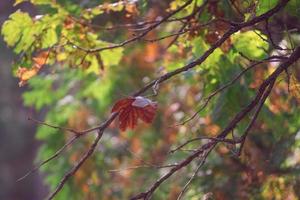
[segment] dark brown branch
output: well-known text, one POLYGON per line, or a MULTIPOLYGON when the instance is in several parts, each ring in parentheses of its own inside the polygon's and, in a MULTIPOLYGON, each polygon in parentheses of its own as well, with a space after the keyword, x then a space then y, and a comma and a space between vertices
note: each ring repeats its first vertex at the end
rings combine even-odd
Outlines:
POLYGON ((174 149, 173 149, 168 153, 173 153, 185 146, 193 142, 201 140, 209 140, 217 142, 222 142, 226 143, 233 144, 239 143, 239 141, 236 141, 232 139, 219 138, 207 137, 203 136, 201 137, 197 137, 189 140, 180 145, 174 149))
POLYGON ((98 132, 97 136, 92 145, 88 150, 81 158, 79 162, 68 172, 66 173, 55 190, 51 193, 47 199, 49 200, 53 199, 56 195, 63 187, 67 180, 75 174, 82 165, 92 154, 94 152, 97 145, 103 134, 103 130, 102 130, 98 132))
POLYGON ((168 15, 158 22, 150 26, 143 32, 137 35, 130 39, 126 40, 125 41, 121 43, 99 48, 92 49, 88 49, 81 47, 78 46, 71 42, 70 43, 70 44, 79 49, 88 53, 91 53, 103 51, 108 49, 112 49, 122 47, 128 44, 138 40, 142 38, 148 34, 151 31, 159 26, 173 16, 182 10, 190 4, 192 3, 192 0, 188 0, 187 2, 176 10, 168 14, 168 15))
POLYGON ((199 58, 188 64, 183 67, 177 69, 162 76, 151 82, 134 94, 134 96, 137 96, 143 93, 153 86, 156 82, 160 83, 165 81, 176 75, 189 70, 203 63, 207 58, 210 55, 233 34, 245 27, 252 26, 271 17, 287 4, 289 0, 281 0, 274 8, 263 14, 257 17, 256 17, 249 21, 241 23, 237 23, 234 25, 218 40, 199 58))
POLYGON ((29 117, 28 116, 28 120, 35 122, 36 124, 48 126, 48 127, 64 131, 70 132, 76 134, 76 135, 79 134, 79 131, 69 128, 62 127, 54 125, 52 125, 48 123, 42 121, 29 117))
POLYGON ((188 29, 182 30, 181 28, 178 32, 164 36, 158 38, 150 39, 143 39, 144 41, 151 42, 155 42, 166 39, 172 37, 177 36, 174 38, 178 38, 179 36, 184 34, 191 30, 192 29, 188 29))
POLYGON ((97 136, 94 141, 93 143, 83 156, 81 158, 77 164, 68 172, 66 173, 54 191, 49 195, 47 199, 49 200, 53 199, 62 188, 69 178, 73 176, 83 164, 92 154, 95 150, 95 149, 103 134, 105 129, 106 129, 117 116, 118 113, 113 113, 106 121, 102 123, 100 127, 98 129, 97 136))
POLYGON ((127 168, 115 169, 109 170, 109 172, 117 172, 131 170, 142 168, 152 168, 157 169, 168 168, 177 166, 177 164, 161 165, 156 165, 150 164, 152 165, 143 164, 145 165, 140 165, 128 167, 127 168))
POLYGON ((60 130, 69 132, 73 133, 77 135, 83 135, 97 130, 101 128, 102 126, 102 125, 94 127, 89 129, 83 130, 77 130, 70 128, 62 127, 50 124, 33 118, 28 118, 28 120, 30 120, 38 124, 48 126, 48 127, 60 130))
MULTIPOLYGON (((238 113, 235 116, 230 122, 217 137, 221 139, 226 137, 237 125, 250 111, 252 111, 264 96, 266 89, 275 82, 277 77, 286 69, 290 66, 300 58, 300 47, 298 47, 293 54, 274 71, 260 86, 256 95, 254 99, 243 109, 238 113)), ((171 169, 164 175, 160 178, 145 192, 138 194, 130 199, 132 200, 143 199, 148 199, 149 195, 153 195, 151 194, 166 180, 176 172, 187 165, 200 155, 206 150, 211 150, 217 145, 217 141, 210 141, 200 147, 192 154, 182 161, 175 167, 171 169)))
POLYGON ((204 164, 206 160, 207 156, 208 156, 210 151, 207 151, 203 153, 205 155, 202 155, 200 159, 201 159, 194 173, 190 178, 186 184, 184 186, 182 190, 179 194, 177 198, 177 200, 180 200, 181 199, 188 188, 188 187, 193 180, 196 176, 201 168, 204 164))
POLYGON ((274 80, 270 80, 272 81, 270 82, 268 88, 265 92, 261 99, 255 112, 243 135, 240 140, 241 144, 239 151, 238 156, 240 155, 244 145, 246 138, 249 133, 250 130, 254 124, 264 104, 267 98, 272 90, 273 87, 276 80, 275 78, 274 80))
MULTIPOLYGON (((142 21, 134 23, 126 24, 120 24, 108 27, 83 22, 73 17, 71 19, 77 23, 97 29, 101 29, 103 30, 110 31, 118 29, 124 28, 132 30, 137 30, 146 29, 149 28, 144 26, 147 26, 160 22, 160 20, 156 20, 142 21)), ((185 19, 183 18, 171 18, 165 21, 169 23, 172 22, 181 22, 185 19)))
MULTIPOLYGON (((145 30, 149 28, 150 27, 143 27, 145 26, 152 25, 160 22, 162 20, 154 20, 144 21, 128 24, 120 24, 109 27, 102 26, 94 24, 85 23, 76 18, 71 16, 71 19, 75 22, 80 24, 84 26, 89 26, 95 28, 97 28, 109 31, 122 28, 125 28, 133 30, 140 30, 144 29, 145 30), (138 27, 142 27, 143 28, 138 28, 138 27)), ((201 6, 197 7, 197 5, 196 4, 192 13, 186 16, 178 18, 170 18, 164 21, 165 22, 182 22, 182 23, 190 19, 196 15, 197 14, 201 13, 209 1, 210 0, 205 0, 201 6)), ((195 0, 195 4, 197 3, 195 0)), ((190 1, 189 5, 191 3, 190 1)))
POLYGON ((175 37, 170 41, 172 42, 168 42, 170 43, 165 47, 165 50, 169 49, 178 39, 181 34, 178 33, 180 33, 184 31, 185 31, 185 29, 187 25, 186 23, 184 24, 183 24, 181 28, 178 30, 177 35, 175 35, 175 37))
MULTIPOLYGON (((202 56, 189 64, 181 68, 179 68, 156 79, 134 94, 134 96, 140 95, 152 87, 153 85, 161 83, 167 80, 176 75, 189 70, 204 62, 207 58, 210 55, 223 43, 227 40, 230 36, 243 28, 254 25, 270 17, 279 11, 283 7, 287 4, 288 0, 281 0, 274 8, 265 13, 246 22, 234 24, 232 26, 220 39, 213 44, 209 50, 205 52, 202 56)), ((98 135, 93 144, 86 153, 81 159, 63 178, 56 189, 50 195, 48 199, 53 199, 55 196, 62 188, 68 179, 76 173, 76 172, 85 161, 87 159, 92 155, 106 127, 110 125, 111 123, 116 117, 118 113, 113 113, 106 122, 103 123, 98 129, 98 135)), ((202 153, 206 150, 213 149, 217 142, 215 141, 211 141, 201 147, 194 153, 180 163, 176 166, 171 169, 168 173, 163 176, 145 193, 138 194, 134 199, 147 198, 148 195, 153 193, 160 185, 162 183, 177 171, 187 165, 196 158, 202 153)), ((192 0, 188 0, 183 6, 171 13, 166 17, 159 22, 149 27, 146 31, 142 33, 137 36, 118 44, 107 47, 95 49, 88 49, 80 48, 89 53, 101 51, 106 49, 110 49, 120 47, 137 40, 147 35, 150 31, 154 29, 167 20, 172 16, 180 11, 192 2, 192 0)), ((238 113, 228 126, 221 132, 218 138, 225 138, 228 133, 233 130, 237 123, 247 115, 257 103, 268 84, 263 84, 260 89, 258 94, 254 100, 244 109, 239 113, 238 113)), ((276 70, 273 79, 277 77, 281 72, 276 70)), ((290 58, 295 55, 294 52, 290 58)), ((296 60, 292 60, 290 64, 296 60)), ((299 53, 298 50, 294 51, 299 53)), ((294 56, 293 58, 299 58, 294 56)), ((285 64, 289 64, 286 61, 285 64)))
MULTIPOLYGON (((165 49, 167 49, 177 40, 179 36, 188 32, 189 31, 193 30, 193 28, 185 29, 187 25, 187 23, 184 23, 181 27, 177 33, 175 33, 159 38, 147 40, 145 39, 146 41, 150 42, 154 42, 165 39, 171 37, 175 36, 171 42, 169 43, 165 49)), ((210 0, 206 0, 202 5, 197 8, 198 7, 195 7, 193 12, 189 15, 184 18, 189 19, 193 17, 197 14, 200 15, 203 11, 205 7, 209 1, 210 0)), ((206 23, 207 24, 199 25, 198 28, 209 25, 206 23)), ((196 0, 195 3, 196 5, 196 0)))
POLYGON ((81 136, 80 135, 76 135, 73 137, 64 145, 58 150, 57 150, 55 154, 54 154, 50 157, 37 165, 23 176, 16 181, 18 182, 24 179, 30 175, 38 170, 38 169, 52 160, 56 158, 69 146, 75 142, 77 138, 81 136))
MULTIPOLYGON (((276 56, 272 56, 260 61, 256 61, 248 67, 243 70, 236 76, 230 81, 226 84, 217 89, 211 93, 208 97, 204 98, 204 102, 200 108, 190 117, 182 122, 178 124, 176 124, 176 126, 181 125, 183 125, 194 119, 208 104, 211 100, 211 99, 221 92, 234 84, 238 80, 247 72, 260 64, 264 63, 265 62, 278 62, 282 60, 286 59, 286 57, 276 56), (280 59, 278 60, 271 60, 273 59, 280 59)), ((252 60, 248 59, 251 61, 254 61, 252 60)))
POLYGON ((150 197, 154 191, 166 180, 176 172, 182 168, 187 165, 196 158, 200 155, 205 151, 209 151, 210 148, 212 148, 214 147, 210 145, 215 143, 214 141, 204 145, 198 149, 197 150, 197 151, 187 158, 180 163, 175 167, 174 167, 167 173, 157 180, 150 188, 147 192, 144 192, 137 195, 131 198, 131 200, 144 199, 149 199, 149 195, 150 197))

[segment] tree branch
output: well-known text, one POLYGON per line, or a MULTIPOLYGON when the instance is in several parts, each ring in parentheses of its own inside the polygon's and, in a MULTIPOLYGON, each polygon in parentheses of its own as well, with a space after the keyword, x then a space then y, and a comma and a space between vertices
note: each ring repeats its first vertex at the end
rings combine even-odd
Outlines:
MULTIPOLYGON (((162 76, 154 80, 138 91, 132 96, 137 96, 142 94, 156 84, 164 82, 174 76, 191 69, 201 64, 222 44, 233 34, 246 27, 255 25, 255 24, 267 19, 272 16, 285 6, 289 0, 281 0, 274 8, 265 13, 246 22, 240 23, 232 23, 231 28, 204 53, 201 57, 186 65, 162 76)), ((90 130, 97 130, 98 134, 93 144, 79 161, 63 178, 55 190, 49 195, 48 200, 53 199, 57 193, 61 190, 68 179, 73 176, 83 163, 91 156, 103 134, 104 131, 118 115, 118 113, 113 113, 103 124, 90 130)), ((205 151, 211 151, 218 142, 219 141, 211 141, 200 147, 192 154, 180 163, 171 169, 168 173, 163 176, 154 184, 150 188, 147 192, 141 193, 131 199, 136 199, 147 198, 148 195, 153 193, 162 183, 180 169, 187 165, 205 151)), ((238 113, 223 131, 219 135, 217 138, 224 139, 231 130, 255 107, 267 87, 271 81, 270 80, 264 82, 261 86, 256 97, 248 106, 238 113)), ((89 53, 97 52, 109 49, 120 47, 137 40, 147 35, 150 31, 154 29, 190 4, 193 0, 189 0, 181 7, 168 15, 156 24, 152 25, 145 31, 137 36, 118 44, 106 47, 95 49, 88 49, 80 48, 89 53)), ((275 80, 282 71, 295 61, 299 57, 300 49, 298 48, 283 65, 287 67, 280 67, 270 76, 272 80, 275 80)))
POLYGON ((196 112, 190 117, 182 122, 178 124, 176 124, 176 126, 181 125, 183 125, 194 119, 208 104, 211 100, 214 97, 221 92, 234 84, 238 80, 247 72, 260 64, 267 62, 278 62, 278 60, 283 60, 287 58, 285 57, 272 56, 260 61, 256 61, 248 67, 243 70, 236 76, 230 81, 226 84, 222 86, 214 91, 208 96, 205 99, 204 97, 204 102, 196 112), (277 59, 277 60, 271 60, 273 59, 277 59))
POLYGON ((104 51, 104 50, 117 48, 122 47, 128 44, 138 40, 142 38, 148 34, 151 31, 162 24, 162 23, 166 22, 169 18, 173 16, 182 10, 190 4, 191 4, 193 0, 188 0, 186 3, 174 11, 170 13, 165 17, 161 20, 154 24, 149 26, 145 31, 130 39, 124 41, 124 42, 117 44, 116 44, 109 46, 92 49, 88 49, 81 47, 78 46, 71 42, 69 42, 70 44, 79 49, 88 53, 92 53, 104 51))
POLYGON ((103 134, 103 130, 101 131, 99 131, 96 138, 93 143, 88 150, 81 158, 79 162, 68 172, 66 173, 55 190, 46 198, 49 200, 53 199, 56 195, 63 187, 67 180, 75 174, 82 165, 92 154, 95 150, 95 149, 103 134))
MULTIPOLYGON (((263 103, 265 99, 263 98, 267 98, 277 77, 286 69, 290 66, 300 58, 300 47, 297 47, 294 53, 273 72, 260 86, 256 95, 254 99, 243 109, 238 113, 235 116, 230 122, 216 138, 224 139, 237 125, 248 113, 256 107, 259 102, 263 103), (265 93, 268 86, 269 90, 265 93)), ((171 169, 164 175, 160 178, 145 192, 140 193, 135 196, 131 198, 131 200, 146 199, 166 180, 176 172, 182 168, 186 166, 196 158, 202 154, 206 150, 211 150, 217 145, 218 141, 210 141, 200 147, 192 154, 182 161, 175 167, 171 169)), ((256 118, 259 112, 256 112, 253 119, 257 119, 256 118)), ((248 133, 252 125, 251 125, 249 129, 245 129, 248 133)), ((254 124, 254 120, 253 122, 249 124, 254 124)))
POLYGON ((161 83, 180 73, 185 72, 203 63, 207 58, 210 55, 220 46, 233 34, 246 27, 255 25, 255 24, 265 20, 271 17, 287 4, 289 0, 281 0, 276 6, 267 12, 257 17, 256 17, 249 21, 241 23, 237 23, 233 24, 231 28, 218 40, 199 58, 188 64, 183 67, 177 69, 168 73, 167 73, 151 82, 134 94, 133 96, 137 96, 140 95, 146 91, 153 86, 156 82, 161 83))
POLYGON ((109 119, 102 123, 102 124, 98 130, 97 135, 93 143, 83 156, 81 158, 77 164, 68 172, 65 175, 61 180, 60 182, 56 188, 47 198, 49 200, 53 199, 62 188, 69 178, 73 176, 83 164, 92 154, 94 152, 97 145, 100 140, 101 139, 105 129, 107 128, 116 117, 118 113, 113 113, 110 117, 109 119))

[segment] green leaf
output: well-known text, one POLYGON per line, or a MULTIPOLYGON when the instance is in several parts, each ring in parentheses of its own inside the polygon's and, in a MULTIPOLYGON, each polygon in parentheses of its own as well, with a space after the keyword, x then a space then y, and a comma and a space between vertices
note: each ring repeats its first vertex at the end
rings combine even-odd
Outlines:
MULTIPOLYGON (((201 68, 209 69, 212 73, 217 67, 218 69, 219 64, 218 63, 220 59, 223 54, 223 52, 218 48, 202 63, 201 68)), ((202 37, 199 37, 195 39, 193 43, 194 44, 192 48, 193 55, 197 58, 198 58, 203 55, 203 53, 209 49, 209 45, 204 41, 202 37)))
POLYGON ((99 68, 99 64, 96 56, 94 55, 89 55, 85 58, 87 59, 85 60, 90 62, 90 64, 88 68, 85 72, 88 73, 94 73, 98 75, 99 75, 100 71, 99 68))
POLYGON ((123 48, 118 48, 114 49, 108 50, 101 52, 101 56, 104 66, 113 66, 119 64, 120 61, 123 55, 123 48))
POLYGON ((33 25, 33 22, 31 18, 28 14, 18 10, 18 11, 10 15, 9 20, 8 20, 3 24, 1 32, 4 37, 4 41, 6 42, 8 46, 14 46, 20 39, 23 34, 27 32, 26 30, 33 25))
POLYGON ((294 15, 292 16, 300 17, 300 1, 298 0, 290 0, 286 7, 285 6, 285 11, 289 13, 289 15, 294 15))
POLYGON ((110 102, 109 98, 106 98, 110 96, 112 87, 113 86, 111 80, 110 81, 107 77, 106 79, 101 79, 94 80, 86 86, 86 87, 83 91, 82 96, 85 97, 92 99, 96 99, 99 103, 99 108, 102 109, 108 106, 110 102))
POLYGON ((20 39, 16 45, 15 49, 13 50, 17 53, 19 53, 23 51, 27 51, 33 44, 36 40, 36 36, 40 34, 42 31, 41 27, 32 25, 31 27, 24 27, 23 31, 21 35, 20 39))
POLYGON ((39 110, 45 106, 51 105, 52 104, 56 101, 64 96, 66 92, 66 88, 62 87, 56 90, 55 91, 52 87, 53 83, 53 78, 50 76, 44 77, 40 76, 36 76, 35 78, 29 80, 29 86, 33 89, 29 91, 28 91, 23 94, 24 104, 24 105, 29 106, 33 106, 38 110, 39 110))
POLYGON ((252 31, 248 31, 246 32, 241 32, 237 33, 232 36, 233 43, 236 50, 242 53, 246 56, 252 59, 261 59, 265 57, 266 56, 266 52, 265 53, 264 49, 266 50, 269 48, 269 44, 265 41, 258 35, 260 35, 265 38, 266 38, 261 32, 257 31, 256 32, 252 31))
POLYGON ((57 43, 58 39, 57 37, 56 30, 52 28, 49 29, 48 28, 42 38, 42 48, 47 48, 52 46, 57 43))
POLYGON ((257 5, 256 12, 257 15, 260 15, 268 11, 274 7, 275 7, 278 2, 278 0, 260 0, 257 5))

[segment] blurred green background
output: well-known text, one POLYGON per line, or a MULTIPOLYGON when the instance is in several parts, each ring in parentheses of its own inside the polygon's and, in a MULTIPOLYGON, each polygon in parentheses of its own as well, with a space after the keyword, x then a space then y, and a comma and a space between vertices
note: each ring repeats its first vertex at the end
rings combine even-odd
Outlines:
MULTIPOLYGON (((28 116, 56 125, 82 130, 96 126, 110 114, 110 109, 115 102, 137 90, 154 78, 185 65, 201 56, 230 27, 226 23, 212 23, 206 26, 201 25, 221 16, 234 21, 249 19, 270 10, 277 4, 277 0, 250 1, 237 0, 234 7, 230 0, 219 1, 211 0, 202 13, 185 22, 189 30, 167 49, 171 39, 154 42, 148 41, 176 32, 182 26, 181 22, 167 23, 152 31, 145 38, 122 48, 85 55, 83 51, 66 42, 66 37, 80 47, 94 48, 124 41, 140 31, 141 27, 128 28, 124 27, 106 31, 104 27, 160 19, 186 2, 185 0, 166 1, 154 0, 141 0, 124 6, 114 7, 111 0, 58 0, 59 5, 50 0, 31 0, 36 3, 35 7, 25 2, 12 8, 13 1, 0 1, 1 24, 11 14, 20 9, 25 12, 18 12, 13 19, 9 20, 3 34, 10 41, 11 49, 7 48, 1 38, 1 105, 0 199, 10 200, 21 199, 29 200, 42 199, 48 192, 47 187, 42 184, 44 180, 52 192, 63 176, 78 160, 95 138, 92 133, 79 140, 69 148, 57 159, 50 162, 42 168, 43 178, 37 172, 18 183, 14 182, 32 167, 33 160, 45 160, 70 139, 70 133, 43 126, 36 128, 32 122, 27 120, 28 116), (35 65, 35 59, 43 52, 55 44, 59 44, 45 66, 22 87, 18 87, 19 80, 12 77, 12 72, 22 68, 30 71, 35 65), (10 37, 16 24, 23 29, 14 37, 10 37), (42 144, 33 139, 35 134, 42 144), (106 3, 101 8, 96 5, 106 3), (12 55, 12 48, 17 53, 12 55), (19 61, 14 66, 12 61, 19 61), (27 20, 24 26, 22 19, 27 20), (41 14, 45 16, 32 17, 41 14), (23 103, 29 107, 23 107, 23 103)), ((190 144, 173 154, 169 154, 170 150, 190 139, 201 136, 214 137, 227 125, 230 119, 252 99, 261 82, 278 65, 268 63, 264 63, 253 69, 228 89, 215 96, 205 110, 199 113, 195 119, 182 126, 174 126, 190 116, 202 105, 204 98, 220 87, 226 84, 253 62, 242 56, 241 53, 252 59, 260 60, 274 54, 289 53, 280 51, 264 40, 267 34, 262 23, 236 33, 219 48, 200 66, 179 75, 160 85, 158 96, 150 98, 158 103, 158 110, 153 124, 139 123, 135 130, 120 131, 116 121, 107 129, 94 154, 67 183, 56 198, 60 200, 69 199, 88 200, 103 199, 112 200, 126 199, 135 194, 144 191, 168 169, 156 167, 180 162, 207 141, 201 140, 190 144)), ((213 194, 215 200, 248 199, 261 200, 286 199, 293 200, 299 198, 300 134, 300 92, 297 88, 300 78, 300 68, 298 62, 289 73, 293 76, 293 92, 287 91, 288 85, 285 75, 281 77, 263 108, 249 136, 241 158, 234 155, 235 147, 225 144, 219 144, 209 156, 205 164, 198 173, 187 191, 184 199, 198 200, 207 194, 213 194)), ((291 0, 288 6, 273 17, 269 22, 275 44, 290 48, 300 43, 299 0, 291 0)), ((153 199, 176 199, 183 187, 195 171, 200 160, 196 160, 163 183, 154 194, 153 199)), ((194 5, 201 5, 203 0, 193 0, 192 4, 174 16, 180 18, 191 13, 194 5)), ((232 132, 237 136, 241 136, 250 119, 248 115, 232 132)), ((146 95, 152 95, 150 89, 146 95)))
MULTIPOLYGON (((0 37, 0 78, 1 82, 0 93, 0 199, 5 200, 37 200, 42 199, 47 191, 47 187, 42 182, 42 178, 37 172, 23 181, 16 183, 17 179, 24 175, 25 172, 32 168, 34 159, 36 155, 39 144, 34 138, 36 128, 34 124, 28 121, 27 118, 33 111, 23 106, 21 92, 27 89, 18 87, 18 79, 12 76, 12 65, 14 58, 12 51, 5 44, 2 37, 0 37)), ((10 14, 11 14, 18 9, 22 9, 31 13, 35 13, 34 7, 28 3, 23 4, 17 7, 13 7, 14 0, 0 0, 0 27, 10 14)))

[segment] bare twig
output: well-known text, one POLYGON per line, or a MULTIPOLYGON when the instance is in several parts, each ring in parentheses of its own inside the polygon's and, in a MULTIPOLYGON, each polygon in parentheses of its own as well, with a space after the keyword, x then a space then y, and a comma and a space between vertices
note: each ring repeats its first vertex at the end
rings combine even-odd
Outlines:
MULTIPOLYGON (((208 104, 214 96, 215 96, 224 90, 231 86, 238 80, 247 72, 251 69, 265 62, 277 62, 280 60, 272 60, 275 59, 279 59, 283 60, 287 58, 286 57, 278 56, 272 56, 260 61, 256 61, 248 67, 243 70, 236 76, 230 81, 226 84, 222 86, 214 91, 208 96, 205 99, 204 97, 204 102, 198 110, 190 117, 182 122, 178 124, 175 124, 175 126, 183 125, 194 119, 208 104)), ((250 59, 248 60, 253 61, 252 59, 250 60, 250 59)), ((246 58, 248 59, 247 56, 246 58)), ((242 53, 241 55, 243 55, 242 53)))
POLYGON ((76 135, 73 137, 63 146, 54 154, 50 157, 37 165, 23 176, 17 180, 17 182, 21 181, 30 175, 38 170, 38 169, 52 160, 58 157, 65 149, 76 141, 76 139, 77 139, 82 135, 76 135))
POLYGON ((100 130, 98 133, 96 138, 93 143, 88 150, 81 158, 77 164, 68 172, 66 173, 55 190, 51 193, 47 199, 49 200, 53 199, 56 195, 63 187, 67 180, 75 174, 82 165, 92 154, 94 152, 97 145, 103 134, 103 130, 100 130))
POLYGON ((38 120, 30 117, 28 117, 28 120, 35 122, 36 124, 43 125, 47 126, 51 128, 58 129, 58 130, 70 132, 76 134, 77 136, 80 132, 71 128, 67 128, 54 125, 38 120))
MULTIPOLYGON (((230 36, 243 28, 255 25, 255 24, 267 19, 276 13, 287 4, 288 0, 281 0, 274 8, 265 13, 246 22, 240 23, 232 23, 231 28, 204 53, 201 57, 186 65, 162 76, 154 80, 134 94, 134 96, 140 95, 152 87, 153 85, 161 83, 176 75, 189 70, 204 62, 214 51, 216 49, 227 40, 230 36)), ((223 131, 216 137, 223 140, 231 130, 232 131, 239 122, 256 106, 268 85, 272 80, 276 79, 279 74, 300 57, 300 48, 297 48, 293 54, 269 76, 260 87, 260 88, 255 98, 243 109, 235 116, 223 131)), ((173 167, 150 187, 148 191, 139 194, 131 199, 139 199, 143 198, 146 199, 166 180, 176 172, 187 165, 205 151, 209 151, 213 149, 218 142, 213 140, 201 146, 191 155, 177 165, 173 167)), ((67 173, 65 175, 55 190, 49 195, 48 199, 53 199, 57 193, 61 190, 68 179, 74 175, 81 166, 92 154, 102 136, 103 132, 119 114, 115 112, 103 123, 98 127, 93 128, 88 131, 97 130, 98 134, 93 144, 74 167, 67 173)), ((182 6, 168 15, 157 23, 150 26, 147 30, 140 34, 119 44, 101 48, 91 49, 87 49, 81 48, 81 50, 91 53, 120 47, 142 38, 148 34, 152 30, 169 19, 170 17, 179 12, 193 1, 189 0, 182 6)))
MULTIPOLYGON (((179 36, 184 34, 191 30, 192 29, 186 29, 184 30, 181 28, 178 32, 174 33, 164 36, 158 38, 150 39, 143 39, 144 41, 151 42, 155 42, 166 39, 172 37, 177 36, 174 38, 178 38, 179 36)), ((181 26, 183 27, 185 26, 181 26)))
POLYGON ((62 188, 69 178, 73 176, 87 159, 90 157, 95 150, 97 145, 101 138, 105 129, 108 127, 117 116, 118 113, 114 112, 107 120, 101 124, 98 129, 97 136, 94 141, 93 143, 83 156, 81 158, 77 164, 68 172, 65 175, 61 180, 60 182, 54 191, 49 195, 47 199, 49 200, 53 199, 62 188))
MULTIPOLYGON (((238 113, 235 116, 217 137, 221 139, 226 137, 249 112, 253 110, 263 97, 262 97, 265 93, 266 89, 274 82, 275 82, 277 77, 286 69, 290 66, 300 58, 300 47, 297 48, 293 54, 274 71, 260 86, 256 95, 254 99, 243 109, 238 113)), ((146 192, 142 192, 131 198, 131 200, 144 199, 148 199, 159 186, 166 180, 176 172, 187 165, 200 155, 206 150, 213 149, 217 145, 217 141, 210 141, 200 147, 192 154, 182 161, 175 167, 171 168, 166 174, 161 177, 152 185, 149 188, 146 192)))
POLYGON ((92 49, 88 49, 81 47, 78 46, 73 43, 70 42, 73 46, 79 49, 88 53, 91 53, 98 52, 106 50, 111 49, 122 47, 128 44, 143 38, 145 36, 151 31, 159 26, 163 23, 167 21, 168 19, 176 14, 192 3, 192 0, 188 0, 186 3, 174 11, 168 14, 168 15, 158 22, 150 26, 143 32, 123 42, 109 46, 92 49))
POLYGON ((261 99, 255 112, 252 118, 245 131, 243 135, 240 139, 241 145, 239 151, 237 155, 240 156, 245 142, 246 138, 249 133, 250 130, 254 124, 262 107, 263 106, 265 101, 269 95, 272 90, 273 87, 276 80, 277 79, 272 79, 269 84, 268 88, 265 92, 261 99))
POLYGON ((193 180, 196 176, 201 168, 204 164, 206 159, 209 154, 209 151, 207 151, 203 153, 205 155, 202 155, 200 159, 201 159, 194 173, 190 178, 186 184, 184 186, 182 190, 179 194, 177 198, 177 200, 180 200, 181 199, 188 188, 188 187, 193 180))
POLYGON ((193 142, 201 140, 209 140, 217 142, 222 142, 226 143, 233 144, 239 143, 239 141, 236 141, 232 139, 218 138, 216 138, 203 136, 202 137, 198 137, 191 139, 187 141, 175 148, 169 151, 169 153, 173 153, 185 146, 193 142))
POLYGON ((232 24, 232 26, 228 31, 224 33, 224 35, 211 46, 201 57, 186 65, 173 71, 169 72, 147 84, 146 86, 134 94, 134 96, 137 96, 143 93, 154 85, 159 78, 159 83, 163 82, 180 73, 185 72, 203 63, 207 58, 210 55, 233 34, 245 27, 252 26, 272 16, 276 13, 287 4, 289 0, 281 0, 274 8, 265 13, 250 20, 246 22, 240 23, 236 23, 232 24))
POLYGON ((62 127, 50 124, 33 118, 29 117, 28 120, 30 120, 38 124, 48 126, 48 127, 64 131, 67 131, 73 133, 77 135, 83 135, 97 130, 101 128, 102 126, 102 125, 94 127, 89 129, 83 130, 77 130, 70 128, 62 127))
POLYGON ((157 169, 168 168, 177 166, 177 164, 161 165, 156 165, 150 164, 152 165, 143 164, 145 165, 140 165, 128 167, 127 168, 115 169, 109 170, 109 172, 118 172, 122 171, 133 170, 141 168, 152 168, 157 169))

